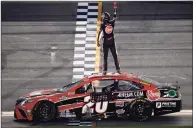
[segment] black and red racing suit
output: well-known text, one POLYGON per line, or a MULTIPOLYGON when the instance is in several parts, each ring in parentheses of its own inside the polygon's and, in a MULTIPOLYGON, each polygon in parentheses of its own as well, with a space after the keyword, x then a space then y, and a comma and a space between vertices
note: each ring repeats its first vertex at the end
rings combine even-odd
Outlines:
POLYGON ((108 51, 110 50, 114 59, 115 66, 118 73, 120 73, 120 67, 118 58, 117 53, 115 41, 114 35, 114 31, 116 16, 116 9, 115 9, 113 17, 113 19, 107 21, 103 21, 101 24, 100 28, 100 32, 103 31, 103 53, 104 57, 103 60, 104 58, 103 67, 103 72, 107 73, 107 69, 108 61, 107 63, 108 57, 108 51))

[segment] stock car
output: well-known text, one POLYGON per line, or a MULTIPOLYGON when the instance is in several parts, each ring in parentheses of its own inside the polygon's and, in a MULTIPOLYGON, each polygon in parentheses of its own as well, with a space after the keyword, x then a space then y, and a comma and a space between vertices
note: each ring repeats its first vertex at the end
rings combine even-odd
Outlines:
POLYGON ((112 73, 108 73, 105 75, 99 74, 93 74, 75 82, 73 82, 61 88, 36 91, 25 95, 17 100, 14 109, 14 117, 16 121, 22 120, 26 120, 31 121, 35 120, 44 122, 63 117, 68 117, 69 113, 77 117, 75 118, 82 119, 85 117, 98 118, 109 118, 115 116, 119 118, 126 117, 133 119, 136 121, 145 121, 149 119, 153 116, 157 116, 170 113, 179 112, 182 108, 182 103, 180 90, 180 86, 172 85, 162 84, 145 77, 138 75, 124 73, 120 74, 112 73))

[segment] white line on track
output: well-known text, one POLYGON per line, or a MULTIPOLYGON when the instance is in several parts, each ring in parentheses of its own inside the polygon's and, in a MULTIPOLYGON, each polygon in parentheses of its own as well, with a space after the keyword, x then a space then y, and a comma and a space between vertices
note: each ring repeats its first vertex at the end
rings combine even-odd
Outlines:
POLYGON ((96 22, 97 20, 97 18, 87 18, 87 22, 96 22))
POLYGON ((86 37, 86 41, 95 41, 97 39, 94 37, 86 37))
POLYGON ((85 51, 85 47, 75 47, 74 50, 77 51, 85 51))
POLYGON ((84 65, 84 61, 74 61, 73 64, 76 65, 84 65))
POLYGON ((88 48, 96 48, 96 44, 86 44, 85 47, 88 48))
POLYGON ((74 67, 73 72, 84 72, 84 68, 75 68, 74 67))
POLYGON ((74 54, 74 58, 84 58, 85 56, 85 54, 74 54))
POLYGON ((96 34, 98 32, 94 31, 86 31, 87 36, 88 35, 92 34, 96 34))
POLYGON ((85 54, 96 54, 96 51, 92 50, 89 50, 85 51, 85 54))
POLYGON ((88 6, 88 9, 98 9, 98 6, 88 6))
POLYGON ((88 23, 87 28, 92 28, 96 29, 97 27, 97 25, 93 24, 95 25, 89 24, 88 23))
POLYGON ((85 64, 84 67, 87 68, 94 68, 95 66, 95 64, 85 64))
POLYGON ((77 12, 88 12, 88 9, 78 9, 77 12))
POLYGON ((84 40, 77 40, 76 39, 75 44, 86 44, 86 41, 84 40))
POLYGON ((166 48, 126 48, 123 50, 137 50, 135 49, 140 50, 171 50, 172 49, 179 50, 183 49, 184 50, 192 50, 192 48, 190 47, 177 47, 173 48, 170 47, 166 48))
POLYGON ((79 1, 78 6, 88 6, 88 2, 80 2, 79 1))
POLYGON ((85 18, 86 20, 87 16, 88 15, 77 15, 78 20, 80 18, 85 18))
POLYGON ((75 34, 75 38, 85 38, 86 36, 86 34, 75 34))
POLYGON ((79 79, 84 78, 84 75, 73 75, 74 80, 75 79, 79 79))
POLYGON ((86 31, 86 27, 76 27, 76 31, 86 31))
POLYGON ((170 77, 176 77, 182 79, 187 79, 184 77, 172 75, 170 75, 170 77))
MULTIPOLYGON (((173 115, 178 116, 191 116, 192 114, 192 110, 183 110, 180 112, 178 112, 165 115, 166 116, 175 116, 173 115)), ((14 116, 14 112, 12 111, 3 111, 2 113, 1 111, 1 116, 6 117, 13 117, 14 116)), ((84 75, 79 75, 79 77, 80 77, 84 75)), ((77 74, 77 76, 78 76, 78 75, 77 74)))
POLYGON ((29 40, 31 38, 19 36, 12 35, 14 36, 5 35, 8 37, 12 37, 24 39, 29 40))
POLYGON ((86 56, 85 61, 94 61, 97 60, 93 57, 87 57, 86 56))
POLYGON ((88 12, 88 15, 98 15, 98 12, 88 12))

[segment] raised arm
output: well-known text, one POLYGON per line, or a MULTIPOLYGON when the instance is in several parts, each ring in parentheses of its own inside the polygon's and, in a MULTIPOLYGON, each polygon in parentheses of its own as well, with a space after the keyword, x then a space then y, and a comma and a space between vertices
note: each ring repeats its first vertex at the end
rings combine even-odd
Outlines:
POLYGON ((114 3, 114 7, 113 5, 114 9, 113 20, 117 19, 117 5, 115 1, 114 3))

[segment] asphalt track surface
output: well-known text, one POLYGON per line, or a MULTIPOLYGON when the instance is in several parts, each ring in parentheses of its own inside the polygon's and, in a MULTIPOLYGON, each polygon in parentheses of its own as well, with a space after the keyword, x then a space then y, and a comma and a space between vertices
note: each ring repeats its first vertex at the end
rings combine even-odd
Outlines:
MULTIPOLYGON (((75 22, 74 17, 69 20, 63 21, 58 21, 40 22, 36 21, 32 22, 18 22, 14 21, 10 22, 2 22, 2 81, 1 83, 2 111, 13 111, 13 107, 16 99, 26 93, 41 89, 54 88, 60 87, 71 82, 72 76, 72 68, 74 49, 74 42, 75 22), (52 48, 56 46, 56 51, 52 48), (55 51, 55 57, 52 56, 55 51)), ((192 109, 192 21, 188 18, 175 19, 175 18, 162 17, 156 20, 151 17, 147 20, 141 19, 141 16, 135 17, 137 20, 129 20, 129 16, 125 15, 124 7, 123 7, 118 14, 120 20, 117 21, 115 30, 116 36, 117 48, 122 72, 135 73, 151 77, 151 78, 160 82, 178 83, 181 87, 181 92, 183 96, 183 109, 192 109)), ((137 123, 130 121, 116 121, 116 125, 140 125, 138 124, 147 125, 192 125, 192 116, 167 116, 157 117, 152 121, 143 123, 137 123)), ((2 117, 2 127, 8 127, 29 126, 31 123, 17 123, 13 122, 13 117, 2 117)), ((109 52, 109 71, 115 71, 113 60, 109 52)), ((102 121, 97 125, 115 125, 115 120, 109 121, 102 121)), ((113 6, 106 2, 103 6, 107 11, 113 6)), ((54 125, 65 125, 64 121, 59 121, 58 123, 50 122, 54 125)), ((74 4, 71 12, 75 12, 76 8, 76 3, 72 3, 74 4)), ((50 124, 31 124, 34 125, 52 125, 50 124)), ((134 7, 137 11, 138 5, 133 4, 134 7)), ((121 4, 121 6, 125 6, 127 4, 121 4)), ((183 3, 181 7, 185 6, 183 3)))

